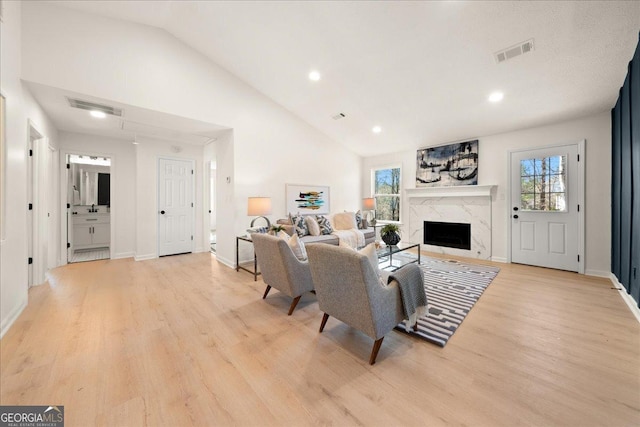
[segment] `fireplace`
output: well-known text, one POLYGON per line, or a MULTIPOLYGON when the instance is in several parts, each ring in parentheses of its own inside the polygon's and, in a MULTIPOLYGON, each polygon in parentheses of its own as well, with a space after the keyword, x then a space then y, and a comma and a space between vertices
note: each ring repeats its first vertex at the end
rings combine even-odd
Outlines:
POLYGON ((424 221, 423 227, 424 231, 424 244, 469 250, 471 249, 471 224, 467 223, 454 223, 442 222, 424 221))
MULTIPOLYGON (((496 190, 496 186, 490 185, 465 185, 449 187, 429 187, 410 189, 404 189, 409 203, 409 236, 403 230, 403 240, 415 242, 421 242, 423 250, 440 254, 469 257, 486 260, 492 260, 492 199, 491 194, 496 190), (467 249, 461 249, 453 245, 439 246, 425 243, 432 238, 425 239, 425 231, 427 227, 426 221, 451 224, 452 223, 467 224, 466 227, 472 228, 473 235, 467 249)), ((444 234, 448 244, 453 234, 448 232, 444 234)), ((506 263, 506 257, 498 260, 506 263)), ((464 238, 469 239, 469 234, 465 234, 464 238)))

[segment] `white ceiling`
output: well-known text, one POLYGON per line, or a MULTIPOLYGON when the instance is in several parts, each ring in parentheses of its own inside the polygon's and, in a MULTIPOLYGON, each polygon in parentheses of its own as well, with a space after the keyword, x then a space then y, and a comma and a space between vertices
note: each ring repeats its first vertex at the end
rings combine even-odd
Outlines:
POLYGON ((608 110, 613 106, 638 40, 640 28, 640 2, 559 2, 526 1, 506 2, 365 2, 299 2, 85 1, 66 1, 57 3, 67 7, 162 28, 228 70, 327 135, 365 156, 450 142, 565 120, 608 110), (497 65, 493 53, 533 37, 536 49, 531 53, 497 65), (486 97, 495 90, 503 91, 506 97, 500 104, 490 104, 486 97), (311 82, 306 76, 314 68, 322 74, 320 82, 311 82), (341 111, 347 117, 336 122, 330 117, 341 111), (375 135, 370 131, 374 125, 382 126, 382 133, 375 135))
POLYGON ((76 93, 29 82, 25 82, 36 100, 42 107, 58 129, 64 131, 96 135, 133 142, 137 138, 151 138, 160 140, 198 145, 204 145, 217 138, 220 134, 228 129, 217 125, 119 103, 112 101, 76 93), (70 107, 68 98, 79 99, 116 108, 123 109, 122 117, 108 115, 103 119, 92 118, 87 110, 70 107))

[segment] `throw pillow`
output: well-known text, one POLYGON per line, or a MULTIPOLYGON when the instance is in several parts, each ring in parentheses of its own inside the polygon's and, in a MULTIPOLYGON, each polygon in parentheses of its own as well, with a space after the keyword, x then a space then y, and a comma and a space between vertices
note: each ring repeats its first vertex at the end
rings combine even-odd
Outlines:
POLYGON ((359 252, 367 257, 369 261, 377 275, 379 282, 381 286, 386 287, 387 285, 385 278, 383 278, 382 271, 379 267, 379 262, 376 249, 375 242, 370 243, 370 244, 359 250, 359 252))
POLYGON ((305 217, 305 222, 309 231, 310 236, 319 236, 321 231, 320 232, 320 227, 315 217, 310 215, 310 216, 305 217))
POLYGON ((294 215, 290 214, 290 219, 293 226, 294 226, 299 237, 302 237, 309 234, 309 231, 305 221, 304 217, 300 215, 294 215))
POLYGON ((261 233, 263 234, 268 232, 268 228, 264 226, 260 227, 252 227, 247 229, 247 232, 250 234, 257 233, 261 233))
POLYGON ((355 214, 354 212, 346 212, 342 213, 336 213, 333 220, 336 230, 347 230, 354 229, 358 228, 356 223, 355 214))
POLYGON ((380 273, 377 253, 375 243, 372 242, 363 248, 358 251, 361 254, 365 255, 368 259, 374 270, 380 277, 380 273))
POLYGON ((345 243, 344 245, 341 240, 338 246, 350 248, 361 254, 366 256, 370 264, 373 268, 377 276, 379 283, 383 286, 387 286, 382 276, 382 272, 379 267, 379 265, 377 253, 374 241, 363 248, 356 250, 352 248, 345 243))
POLYGON ((278 237, 286 241, 286 242, 291 249, 293 254, 301 261, 307 261, 307 254, 306 249, 298 234, 294 234, 290 237, 285 231, 280 231, 277 236, 278 237))
POLYGON ((320 228, 320 231, 321 235, 328 235, 332 233, 333 229, 329 220, 327 217, 321 215, 317 215, 316 219, 320 228))
POLYGON ((356 213, 355 211, 355 218, 358 230, 359 229, 363 229, 362 214, 360 210, 359 209, 356 213))

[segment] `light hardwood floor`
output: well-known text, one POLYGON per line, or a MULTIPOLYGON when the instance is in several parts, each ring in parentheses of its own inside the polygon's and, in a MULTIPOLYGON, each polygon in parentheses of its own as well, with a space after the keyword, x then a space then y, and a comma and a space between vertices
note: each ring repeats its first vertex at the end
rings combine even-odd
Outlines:
POLYGON ((317 333, 322 315, 312 294, 305 295, 292 316, 285 315, 291 300, 274 291, 263 301, 264 284, 247 273, 235 271, 218 263, 208 252, 139 262, 128 259, 75 264, 53 270, 49 283, 30 289, 28 307, 0 343, 0 404, 65 405, 66 426, 308 425, 431 426, 448 424, 478 426, 640 426, 640 326, 609 281, 577 274, 516 265, 494 264, 502 269, 444 349, 394 331, 387 335, 374 366, 367 365, 373 340, 331 318, 322 334, 317 333))

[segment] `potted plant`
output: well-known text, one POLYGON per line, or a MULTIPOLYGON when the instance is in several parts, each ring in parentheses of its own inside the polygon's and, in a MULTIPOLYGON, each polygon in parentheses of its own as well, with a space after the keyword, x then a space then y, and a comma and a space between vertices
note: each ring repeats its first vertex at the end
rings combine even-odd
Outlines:
POLYGON ((396 224, 387 224, 381 228, 380 234, 383 241, 388 245, 397 245, 401 239, 399 232, 399 226, 396 224))

